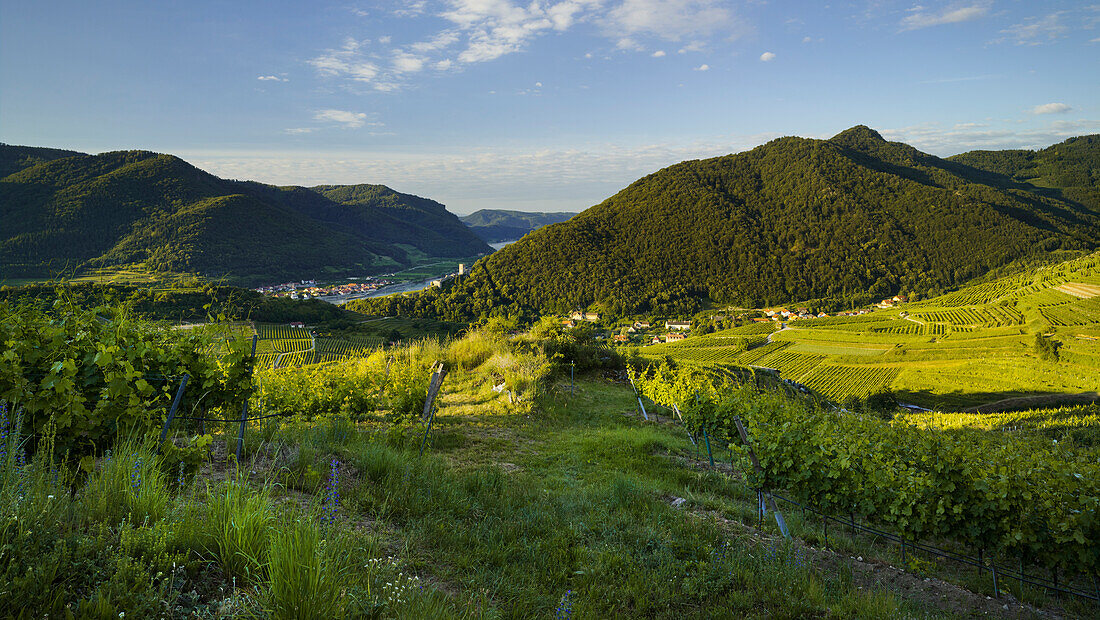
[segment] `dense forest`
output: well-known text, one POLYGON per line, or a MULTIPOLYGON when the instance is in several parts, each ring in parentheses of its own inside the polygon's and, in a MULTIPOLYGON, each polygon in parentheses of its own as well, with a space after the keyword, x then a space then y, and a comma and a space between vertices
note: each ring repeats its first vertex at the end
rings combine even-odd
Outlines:
POLYGON ((0 145, 0 201, 0 267, 5 277, 46 277, 90 268, 141 263, 157 271, 190 272, 248 282, 344 273, 374 273, 410 264, 414 258, 428 256, 459 258, 488 253, 491 249, 439 203, 376 185, 300 187, 278 187, 252 182, 224 180, 204 172, 173 156, 137 150, 90 155, 46 149, 0 145))
MULTIPOLYGON (((835 305, 861 304, 900 292, 921 297, 935 296, 995 269, 1053 251, 1092 250, 1100 243, 1100 215, 1081 202, 1041 189, 1006 174, 1013 170, 981 169, 976 154, 947 161, 901 143, 887 141, 869 127, 856 126, 826 141, 785 136, 744 153, 677 164, 645 177, 565 223, 544 228, 476 263, 468 277, 444 288, 417 294, 357 302, 356 308, 367 312, 462 319, 497 314, 530 315, 592 307, 612 315, 654 312, 684 315, 698 310, 706 300, 754 307, 797 301, 829 300, 835 305)), ((1095 135, 1066 143, 1086 147, 1086 154, 1071 158, 1040 158, 1044 178, 1057 179, 1064 161, 1077 167, 1073 178, 1095 179, 1100 161, 1095 135)))
POLYGON ((1041 150, 972 151, 948 158, 949 160, 1010 178, 1016 182, 1029 184, 1031 190, 1085 206, 1100 213, 1100 149, 1100 135, 1089 135, 1069 139, 1063 142, 1041 150))
POLYGON ((506 210, 483 209, 459 218, 479 237, 489 243, 517 240, 528 233, 541 227, 566 221, 577 214, 573 212, 526 212, 506 210))

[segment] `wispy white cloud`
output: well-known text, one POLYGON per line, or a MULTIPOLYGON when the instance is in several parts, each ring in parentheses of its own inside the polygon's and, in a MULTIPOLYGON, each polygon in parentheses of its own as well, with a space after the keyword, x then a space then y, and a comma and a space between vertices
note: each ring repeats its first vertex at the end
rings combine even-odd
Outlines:
MULTIPOLYGON (((347 128, 358 128, 363 126, 369 122, 367 113, 330 109, 316 111, 314 115, 314 120, 339 124, 347 128)), ((380 126, 382 123, 375 122, 371 122, 371 126, 380 126)))
POLYGON ((425 13, 427 9, 427 4, 426 0, 419 0, 415 1, 406 1, 400 3, 400 7, 392 11, 392 15, 399 17, 416 17, 425 13))
POLYGON ((531 39, 548 31, 564 31, 570 27, 584 8, 596 5, 596 0, 562 0, 553 4, 533 2, 528 5, 514 4, 508 0, 451 0, 450 10, 442 12, 441 17, 451 22, 465 37, 465 49, 459 52, 457 60, 464 63, 473 63, 489 61, 524 49, 531 39))
POLYGON ((274 75, 262 75, 257 77, 258 80, 263 81, 269 81, 286 82, 290 80, 284 78, 274 75))
MULTIPOLYGON (((345 80, 350 84, 368 84, 376 90, 393 91, 407 85, 413 74, 461 70, 464 66, 491 61, 527 50, 538 37, 564 32, 583 22, 597 25, 600 33, 612 42, 616 50, 639 52, 656 47, 652 41, 676 41, 681 43, 679 53, 704 50, 709 42, 719 38, 731 40, 750 30, 743 21, 736 18, 728 2, 720 0, 444 0, 440 9, 424 3, 403 3, 406 7, 392 13, 407 17, 423 17, 436 25, 436 29, 423 39, 395 46, 389 37, 379 37, 373 44, 365 39, 347 38, 341 46, 325 50, 309 61, 321 76, 345 80)), ((667 55, 662 48, 654 57, 667 55)))
POLYGON ((704 63, 699 66, 694 68, 693 70, 696 71, 707 71, 711 68, 710 67, 709 65, 704 63))
POLYGON ((663 50, 657 50, 650 55, 655 58, 660 58, 666 56, 666 52, 663 50))
POLYGON ((727 37, 734 38, 744 33, 743 25, 737 22, 728 2, 716 0, 623 0, 620 4, 610 9, 602 18, 606 34, 614 38, 635 38, 641 36, 655 37, 659 39, 677 41, 685 39, 697 40, 720 32, 727 37))
POLYGON ((395 52, 392 66, 395 73, 412 73, 421 71, 427 62, 427 58, 400 50, 395 52))
POLYGON ((1066 113, 1072 110, 1072 107, 1064 103, 1056 102, 1038 105, 1028 111, 1032 114, 1037 115, 1051 114, 1066 113))
POLYGON ((759 59, 764 62, 769 62, 775 59, 778 56, 774 53, 769 51, 760 55, 759 59))
POLYGON ((1007 41, 1020 45, 1039 45, 1052 42, 1065 36, 1069 29, 1064 21, 1065 11, 1057 11, 1041 17, 1032 17, 999 32, 1004 35, 993 42, 998 43, 1007 41))
POLYGON ((346 78, 358 82, 370 83, 378 77, 380 72, 379 66, 365 57, 362 51, 363 44, 353 38, 348 37, 340 48, 327 50, 309 62, 322 76, 346 78))
POLYGON ((706 44, 700 40, 692 41, 678 49, 677 54, 684 54, 694 52, 703 52, 706 48, 706 44))
POLYGON ((937 11, 927 10, 925 7, 918 5, 908 10, 909 14, 901 20, 902 31, 920 29, 940 25, 958 23, 978 19, 988 14, 991 2, 981 2, 963 6, 955 5, 943 8, 937 11))
POLYGON ((284 133, 291 135, 298 135, 307 134, 313 132, 314 128, 288 128, 284 130, 284 133))

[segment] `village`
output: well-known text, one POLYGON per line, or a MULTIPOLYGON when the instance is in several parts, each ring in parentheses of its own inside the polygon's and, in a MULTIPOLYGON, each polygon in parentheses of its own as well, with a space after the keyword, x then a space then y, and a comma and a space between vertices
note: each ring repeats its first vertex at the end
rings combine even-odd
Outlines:
MULTIPOLYGON (((284 297, 296 300, 305 300, 322 297, 358 295, 371 292, 394 282, 384 279, 369 278, 364 280, 335 285, 318 285, 316 280, 304 280, 258 287, 254 290, 262 294, 274 297, 284 297)), ((356 278, 349 278, 353 280, 359 280, 356 278)))
MULTIPOLYGON (((609 340, 616 345, 648 346, 680 341, 692 334, 692 324, 691 320, 670 319, 661 321, 651 320, 638 320, 631 322, 622 322, 609 326, 609 330, 597 332, 594 337, 598 340, 609 340)), ((787 323, 803 320, 833 317, 854 317, 871 313, 873 308, 863 308, 833 313, 813 312, 808 307, 800 307, 792 310, 782 307, 765 309, 744 311, 733 317, 724 314, 709 316, 713 320, 733 320, 739 323, 780 323, 783 329, 787 323)), ((572 329, 583 323, 599 325, 601 321, 600 313, 578 310, 560 319, 563 329, 572 329)), ((898 295, 876 302, 874 308, 886 309, 894 308, 909 301, 906 295, 898 295)))

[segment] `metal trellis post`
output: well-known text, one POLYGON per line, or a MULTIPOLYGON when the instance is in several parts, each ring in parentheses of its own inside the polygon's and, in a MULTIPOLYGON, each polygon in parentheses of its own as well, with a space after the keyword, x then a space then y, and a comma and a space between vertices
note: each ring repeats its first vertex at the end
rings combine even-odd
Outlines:
POLYGON ((184 374, 179 387, 171 404, 162 432, 158 446, 158 454, 165 440, 170 424, 174 418, 183 395, 189 380, 189 375, 184 374))

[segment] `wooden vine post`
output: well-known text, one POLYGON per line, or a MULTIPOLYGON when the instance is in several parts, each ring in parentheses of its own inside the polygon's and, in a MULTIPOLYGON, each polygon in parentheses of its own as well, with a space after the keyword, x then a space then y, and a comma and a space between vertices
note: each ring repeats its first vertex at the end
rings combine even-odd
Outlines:
POLYGON ((419 455, 422 456, 431 432, 432 423, 434 419, 435 408, 433 406, 447 372, 445 364, 441 361, 432 367, 432 375, 426 397, 424 409, 421 416, 423 421, 427 424, 419 455))
MULTIPOLYGON (((236 459, 239 464, 243 444, 243 440, 248 414, 248 407, 249 395, 246 393, 242 409, 236 453, 236 459)), ((251 378, 254 369, 258 335, 253 333, 252 341, 250 362, 248 374, 249 384, 251 387, 251 378)))
MULTIPOLYGON (((746 431, 739 416, 735 416, 733 419, 742 442, 746 448, 752 464, 757 474, 763 477, 763 470, 753 449, 746 431)), ((790 538, 789 532, 782 514, 778 507, 777 503, 771 493, 765 490, 763 492, 771 503, 771 507, 782 535, 786 538, 790 538)))

